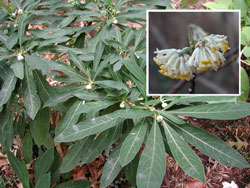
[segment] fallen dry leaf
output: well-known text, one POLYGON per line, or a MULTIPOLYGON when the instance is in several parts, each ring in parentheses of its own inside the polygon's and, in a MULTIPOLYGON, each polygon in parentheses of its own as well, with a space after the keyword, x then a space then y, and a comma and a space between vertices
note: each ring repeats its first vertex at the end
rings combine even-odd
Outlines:
POLYGON ((241 149, 243 147, 247 148, 248 144, 245 140, 244 142, 241 140, 236 136, 235 136, 237 140, 236 142, 230 141, 228 141, 228 143, 231 147, 235 146, 238 148, 236 149, 241 149))
POLYGON ((204 188, 205 186, 205 184, 204 183, 197 180, 195 180, 193 181, 188 183, 185 187, 186 188, 204 188))

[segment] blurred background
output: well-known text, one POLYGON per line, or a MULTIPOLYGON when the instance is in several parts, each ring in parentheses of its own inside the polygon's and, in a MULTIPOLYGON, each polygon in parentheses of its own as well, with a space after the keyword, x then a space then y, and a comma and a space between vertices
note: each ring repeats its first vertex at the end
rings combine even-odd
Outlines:
MULTIPOLYGON (((149 18, 148 22, 149 26, 149 45, 148 64, 149 68, 148 75, 148 94, 165 94, 172 93, 174 88, 175 88, 181 80, 171 79, 158 73, 159 68, 153 61, 153 57, 155 56, 154 51, 158 48, 159 50, 172 48, 181 49, 187 46, 189 46, 187 34, 187 26, 192 23, 202 27, 204 31, 210 34, 220 34, 228 36, 229 45, 231 49, 225 53, 226 60, 224 64, 228 64, 217 71, 208 71, 196 77, 195 82, 195 94, 239 94, 239 59, 238 61, 239 53, 239 12, 149 12, 149 18)), ((189 82, 185 82, 179 90, 174 92, 177 94, 188 94, 189 82)))

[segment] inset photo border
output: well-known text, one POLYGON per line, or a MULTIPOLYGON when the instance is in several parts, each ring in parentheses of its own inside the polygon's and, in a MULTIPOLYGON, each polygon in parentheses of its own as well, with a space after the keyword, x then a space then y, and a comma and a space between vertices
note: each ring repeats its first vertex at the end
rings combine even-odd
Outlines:
POLYGON ((241 87, 240 64, 239 60, 240 50, 240 10, 157 10, 147 10, 147 51, 146 55, 147 61, 147 84, 146 88, 148 96, 240 96, 241 87))

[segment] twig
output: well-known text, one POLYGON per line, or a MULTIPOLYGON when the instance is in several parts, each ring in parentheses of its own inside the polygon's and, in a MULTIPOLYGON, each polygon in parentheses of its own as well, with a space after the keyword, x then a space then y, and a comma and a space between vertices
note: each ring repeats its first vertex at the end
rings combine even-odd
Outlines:
POLYGON ((188 91, 189 89, 189 94, 194 94, 195 92, 195 82, 196 74, 193 79, 191 79, 189 83, 190 85, 189 84, 189 88, 188 91))

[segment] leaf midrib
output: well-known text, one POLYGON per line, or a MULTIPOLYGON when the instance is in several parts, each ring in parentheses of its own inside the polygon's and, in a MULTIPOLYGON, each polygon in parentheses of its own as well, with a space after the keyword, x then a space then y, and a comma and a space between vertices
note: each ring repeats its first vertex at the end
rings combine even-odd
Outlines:
POLYGON ((171 138, 176 146, 176 147, 180 152, 186 160, 187 162, 188 160, 188 162, 191 166, 194 170, 195 168, 195 170, 198 176, 199 174, 199 172, 197 170, 188 159, 179 147, 175 140, 172 136, 172 135, 169 130, 166 124, 164 124, 164 126, 167 130, 171 138))
POLYGON ((205 145, 213 149, 214 150, 215 150, 228 158, 232 159, 237 162, 240 162, 236 160, 229 155, 226 155, 222 152, 216 148, 213 147, 207 143, 203 141, 197 137, 194 136, 188 132, 184 129, 182 129, 182 128, 175 125, 173 125, 180 129, 184 132, 185 132, 193 138, 200 141, 201 142, 205 145))

